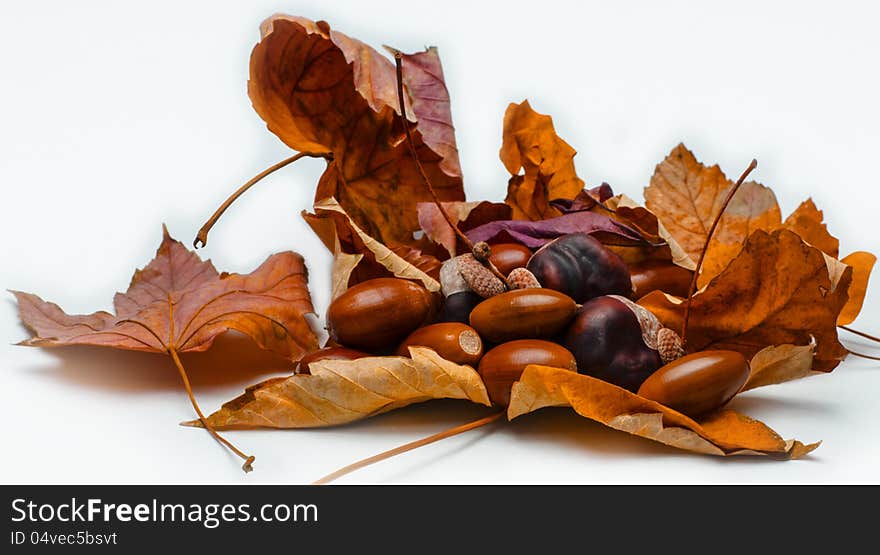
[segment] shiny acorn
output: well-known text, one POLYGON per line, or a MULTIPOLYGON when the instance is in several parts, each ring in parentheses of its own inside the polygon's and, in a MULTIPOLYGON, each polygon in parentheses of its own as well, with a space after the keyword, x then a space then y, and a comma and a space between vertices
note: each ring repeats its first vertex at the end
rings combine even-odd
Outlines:
POLYGON ((630 278, 633 290, 629 298, 638 299, 653 291, 658 290, 680 297, 686 297, 688 294, 693 272, 675 264, 670 261, 649 260, 644 262, 629 265, 630 278))
POLYGON ((328 330, 331 338, 343 346, 372 351, 396 345, 413 331, 432 318, 436 308, 436 297, 421 285, 413 281, 397 278, 375 278, 353 286, 331 302, 327 315, 328 330))
POLYGON ((482 341, 476 330, 466 324, 456 322, 438 323, 419 328, 410 334, 399 346, 396 355, 409 357, 408 347, 413 346, 426 347, 432 349, 444 359, 460 364, 474 366, 479 361, 483 354, 483 346, 482 341))
POLYGON ((742 354, 727 350, 708 350, 690 354, 663 366, 646 379, 638 390, 638 395, 658 402, 689 416, 696 416, 721 407, 731 400, 741 389, 749 378, 750 370, 748 362, 742 354))
POLYGON ((505 276, 509 274, 512 270, 526 266, 532 255, 532 251, 527 247, 518 243, 500 243, 491 245, 491 253, 488 260, 505 276))
POLYGON ((560 345, 548 341, 532 339, 522 339, 503 343, 488 351, 483 357, 479 364, 478 371, 486 387, 493 405, 507 406, 509 402, 512 384, 519 379, 526 367, 531 364, 536 364, 573 370, 577 369, 573 354, 560 345))
POLYGON ((493 343, 497 343, 524 338, 545 338, 554 336, 563 330, 572 319, 577 309, 576 303, 568 296, 557 291, 543 288, 510 290, 485 300, 474 308, 470 316, 470 324, 485 339, 493 343))

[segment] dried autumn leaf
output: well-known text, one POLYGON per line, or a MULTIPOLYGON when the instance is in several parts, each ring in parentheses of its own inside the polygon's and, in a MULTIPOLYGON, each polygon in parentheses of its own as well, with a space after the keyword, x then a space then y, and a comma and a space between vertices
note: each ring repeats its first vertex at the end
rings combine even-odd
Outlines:
MULTIPOLYGON (((718 166, 707 167, 697 161, 694 154, 680 143, 656 168, 649 185, 645 190, 646 207, 658 217, 660 221, 694 262, 699 258, 713 221, 719 212, 723 202, 734 183, 728 180, 718 166)), ((781 214, 774 194, 770 189, 755 182, 745 182, 734 197, 720 220, 713 238, 713 243, 740 246, 752 232, 759 229, 769 230, 778 228, 781 223, 781 214)))
MULTIPOLYGON (((261 348, 273 351, 293 360, 318 348, 318 339, 304 315, 314 312, 307 286, 307 272, 301 256, 292 252, 275 253, 249 275, 219 273, 209 261, 204 261, 171 237, 163 226, 163 239, 153 260, 142 269, 135 271, 127 292, 115 294, 114 301, 115 315, 102 311, 87 315, 68 315, 57 306, 31 294, 15 292, 22 322, 37 335, 21 345, 48 347, 87 345, 169 354, 177 367, 196 413, 202 415, 193 395, 178 353, 204 351, 211 346, 217 336, 229 330, 236 330, 250 337, 261 348)), ((246 455, 209 428, 211 433, 245 461, 243 469, 249 472, 254 458, 246 455)))
POLYGON ((115 315, 102 311, 87 315, 68 315, 57 306, 29 293, 16 292, 21 321, 37 335, 21 343, 28 346, 55 347, 74 345, 90 345, 159 353, 206 351, 218 335, 232 328, 249 336, 263 349, 273 351, 294 361, 318 347, 317 338, 304 315, 314 312, 307 286, 307 271, 299 254, 288 252, 272 255, 250 275, 219 273, 209 261, 204 261, 173 238, 163 229, 163 239, 153 260, 144 268, 135 272, 127 291, 114 296, 115 315))
MULTIPOLYGON (((411 358, 399 357, 368 357, 351 361, 329 360, 310 363, 311 374, 295 374, 287 378, 275 378, 248 388, 244 394, 226 403, 217 411, 208 417, 208 421, 218 429, 265 427, 276 428, 306 428, 339 425, 366 418, 412 404, 440 398, 466 399, 489 407, 490 403, 484 384, 474 369, 447 361, 430 349, 419 347, 410 347, 411 358)), ((190 425, 199 426, 199 421, 192 421, 190 425)))
MULTIPOLYGON (((304 211, 302 215, 329 250, 336 253, 338 248, 341 253, 364 255, 358 263, 348 268, 352 260, 347 260, 344 265, 350 279, 347 283, 346 287, 371 278, 391 275, 402 278, 420 281, 430 291, 440 291, 440 283, 427 272, 438 276, 441 263, 435 258, 424 254, 413 248, 404 246, 388 247, 367 234, 357 225, 335 199, 327 198, 315 204, 315 214, 310 214, 304 211)), ((338 274, 334 278, 334 291, 342 286, 335 283, 342 274, 338 274)))
MULTIPOLYGON (((397 110, 396 70, 390 60, 369 46, 330 28, 329 24, 300 17, 277 15, 265 20, 261 26, 262 38, 252 52, 248 91, 256 111, 266 121, 268 128, 290 147, 300 151, 331 152, 333 159, 320 179, 315 199, 335 198, 362 230, 383 243, 419 246, 412 234, 419 229, 415 207, 418 202, 432 200, 405 143, 397 110)), ((435 49, 403 58, 408 120, 418 122, 413 132, 418 156, 440 199, 444 201, 465 200, 450 115, 448 97, 435 49)))
MULTIPOLYGON (((798 235, 784 228, 770 234, 759 230, 752 234, 737 257, 702 290, 693 297, 687 337, 691 351, 707 349, 729 349, 738 351, 749 358, 765 347, 784 344, 807 345, 815 340, 816 348, 813 370, 829 372, 846 356, 847 350, 838 342, 836 325, 838 316, 847 301, 847 293, 852 277, 852 270, 802 241, 798 235)), ((655 291, 639 300, 639 304, 651 310, 665 326, 680 330, 684 307, 683 300, 655 291)))
POLYGON ((786 459, 798 458, 815 449, 819 443, 805 445, 797 441, 786 441, 763 423, 730 410, 723 410, 712 413, 697 421, 667 407, 604 381, 563 369, 532 365, 526 368, 518 382, 513 384, 507 418, 512 419, 547 406, 570 406, 580 415, 613 428, 685 450, 712 455, 766 455, 786 459))
POLYGON ((860 312, 866 295, 869 278, 873 267, 877 259, 875 255, 867 252, 857 251, 843 258, 841 262, 852 268, 852 280, 849 290, 849 299, 839 315, 838 321, 838 325, 847 325, 853 322, 860 312))
POLYGON ((803 345, 799 346, 789 344, 767 347, 756 353, 750 362, 750 374, 746 383, 740 392, 763 386, 781 383, 821 373, 813 370, 813 345, 803 345))
POLYGON ((501 160, 512 176, 509 182, 505 202, 513 208, 513 219, 541 220, 560 215, 560 211, 549 203, 557 199, 573 199, 584 187, 584 183, 576 174, 573 161, 576 151, 556 134, 551 117, 534 111, 525 99, 521 104, 511 103, 505 112, 503 130, 503 139, 500 155, 501 160))
MULTIPOLYGON (((511 218, 511 208, 507 204, 484 201, 472 201, 470 202, 447 202, 441 203, 445 211, 460 230, 465 231, 486 223, 497 220, 505 220, 511 218)), ((417 207, 419 223, 426 236, 435 243, 443 247, 450 256, 455 256, 458 252, 458 237, 435 203, 419 203, 417 207)))
MULTIPOLYGON (((798 234, 803 240, 834 258, 839 258, 839 240, 829 233, 826 225, 823 221, 823 213, 815 205, 810 197, 799 205, 797 209, 788 216, 782 226, 798 234)), ((765 228, 766 232, 771 230, 765 228)))

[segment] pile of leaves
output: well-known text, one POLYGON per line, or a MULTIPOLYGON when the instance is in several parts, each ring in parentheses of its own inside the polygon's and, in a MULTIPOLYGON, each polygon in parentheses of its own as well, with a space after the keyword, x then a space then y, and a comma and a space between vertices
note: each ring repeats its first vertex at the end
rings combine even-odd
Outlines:
MULTIPOLYGON (((630 264, 652 260, 668 261, 693 271, 732 184, 718 166, 705 166, 682 144, 659 163, 644 193, 644 206, 602 184, 588 189, 574 169, 575 150, 555 133, 551 117, 535 112, 527 101, 510 105, 504 115, 500 159, 510 174, 504 202, 466 200, 447 91, 437 49, 400 55, 405 114, 400 114, 395 63, 389 57, 319 21, 276 15, 263 23, 261 39, 252 52, 248 91, 256 111, 274 134, 295 151, 327 159, 327 166, 317 185, 314 208, 302 216, 333 255, 332 298, 364 280, 388 275, 418 281, 430 291, 438 291, 440 264, 466 249, 423 183, 429 178, 447 215, 471 241, 518 242, 534 249, 566 233, 588 232, 630 264), (403 117, 410 125, 417 163, 407 143, 403 117)), ((689 316, 689 350, 724 348, 740 352, 750 360, 751 372, 743 391, 833 370, 849 354, 838 339, 838 326, 851 323, 860 311, 875 257, 863 251, 840 256, 839 241, 828 232, 821 212, 809 198, 784 220, 772 189, 750 180, 735 194, 708 245, 689 316)), ((165 232, 155 259, 134 275, 129 290, 114 297, 115 312, 70 317, 57 306, 28 293, 17 293, 22 321, 36 334, 23 344, 47 347, 83 344, 170 354, 190 389, 178 353, 208 349, 217 335, 231 329, 249 335, 258 346, 296 361, 319 347, 319 338, 304 316, 313 311, 302 257, 290 252, 273 255, 249 275, 219 273, 165 232)), ((310 374, 297 373, 259 383, 194 424, 220 430, 263 427, 298 428, 340 425, 430 399, 453 398, 491 405, 486 389, 475 369, 445 360, 430 349, 413 347, 409 356, 373 356, 352 361, 328 360, 312 363, 310 374)), ((758 454, 786 459, 800 457, 819 445, 783 439, 765 424, 726 408, 695 419, 599 379, 558 368, 529 366, 514 386, 506 414, 509 420, 547 406, 571 406, 578 414, 614 428, 687 450, 715 455, 758 454)), ((673 330, 681 328, 685 299, 656 290, 637 301, 673 330)))

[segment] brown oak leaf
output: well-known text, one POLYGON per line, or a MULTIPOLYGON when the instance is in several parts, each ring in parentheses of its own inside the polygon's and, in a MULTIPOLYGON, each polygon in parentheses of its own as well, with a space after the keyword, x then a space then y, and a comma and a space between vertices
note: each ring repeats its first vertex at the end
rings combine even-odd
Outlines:
POLYGON ((548 406, 570 406, 580 415, 610 427, 688 451, 719 456, 734 455, 769 455, 775 458, 788 459, 799 458, 816 448, 818 444, 805 445, 795 440, 786 441, 763 423, 728 409, 713 412, 696 420, 658 403, 599 379, 558 368, 533 365, 526 368, 519 380, 513 385, 507 413, 509 420, 548 406))
POLYGON ((513 219, 541 220, 561 215, 561 211, 549 203, 557 199, 574 199, 584 187, 584 182, 577 176, 573 161, 576 151, 556 134, 551 117, 534 111, 526 99, 520 104, 511 103, 504 114, 503 139, 499 157, 512 176, 508 184, 508 190, 505 202, 513 208, 513 219))
MULTIPOLYGON (((815 341, 816 347, 813 370, 829 372, 846 356, 847 351, 838 341, 836 325, 838 317, 848 298, 847 294, 853 270, 804 242, 797 234, 785 229, 768 233, 760 230, 751 234, 742 250, 721 273, 693 297, 687 337, 690 350, 729 349, 738 351, 749 358, 765 347, 784 344, 807 345, 815 341)), ((680 330, 684 309, 684 300, 655 291, 639 300, 639 304, 651 310, 665 326, 680 330)))
MULTIPOLYGON (((388 58, 367 45, 330 28, 329 24, 300 17, 277 15, 265 20, 261 26, 261 39, 252 52, 248 90, 254 107, 273 133, 294 150, 332 153, 333 157, 318 184, 315 201, 334 196, 364 232, 387 244, 418 245, 412 234, 419 229, 415 205, 431 199, 405 141, 398 110, 395 66, 388 58)), ((465 200, 449 107, 449 99, 435 49, 403 58, 407 119, 417 122, 413 133, 419 159, 440 199, 447 202, 465 200)))
MULTIPOLYGON (((310 363, 310 374, 295 374, 286 378, 274 378, 248 388, 244 394, 228 402, 208 417, 208 421, 218 429, 265 427, 276 428, 307 428, 340 425, 366 418, 412 404, 439 398, 465 399, 487 406, 491 404, 484 384, 474 369, 447 361, 432 350, 422 347, 410 347, 410 358, 392 356, 384 357, 368 357, 350 361, 327 360, 310 363)), ((192 421, 189 425, 200 426, 199 421, 192 421)))

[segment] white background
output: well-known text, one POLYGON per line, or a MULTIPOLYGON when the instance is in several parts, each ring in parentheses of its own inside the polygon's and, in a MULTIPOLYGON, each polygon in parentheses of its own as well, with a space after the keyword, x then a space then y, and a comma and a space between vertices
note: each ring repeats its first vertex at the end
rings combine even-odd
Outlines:
MULTIPOLYGON (((289 150, 265 129, 246 96, 248 58, 262 19, 277 11, 328 20, 334 27, 375 46, 389 44, 410 51, 437 44, 442 55, 469 199, 503 199, 507 176, 497 156, 506 104, 528 97, 536 110, 553 115, 558 132, 577 149, 578 173, 592 186, 604 181, 638 199, 657 163, 681 140, 704 162, 717 163, 730 175, 738 175, 753 156, 761 163, 753 177, 774 188, 785 214, 812 195, 845 252, 880 249, 877 230, 880 99, 878 11, 867 3, 769 3, 593 2, 214 2, 4 2, 0 16, 0 286, 37 293, 75 314, 110 308, 113 292, 126 289, 132 271, 152 258, 165 221, 173 235, 189 244, 202 222, 226 195, 256 172, 290 155, 289 150)), ((306 483, 353 461, 485 414, 485 409, 451 401, 416 406, 351 426, 325 430, 233 432, 227 436, 258 458, 250 475, 203 431, 176 426, 193 415, 171 361, 164 356, 83 348, 46 351, 10 345, 27 337, 9 295, 0 304, 0 372, 3 418, 0 481, 30 483, 306 483)), ((731 406, 768 423, 784 436, 825 443, 806 460, 784 463, 748 458, 722 459, 688 454, 604 428, 564 410, 545 410, 513 422, 454 438, 360 471, 341 483, 626 483, 877 482, 880 429, 876 399, 880 391, 880 364, 851 358, 829 375, 745 393, 731 406)), ((317 311, 323 315, 328 301, 329 256, 298 215, 310 202, 323 162, 306 160, 273 175, 237 203, 216 227, 204 252, 222 270, 249 272, 271 252, 293 249, 307 257, 317 311)), ((231 339, 210 353, 185 357, 202 408, 212 411, 253 382, 285 371, 266 355, 248 369, 234 365, 235 353, 248 345, 231 339)), ((875 278, 857 326, 880 333, 880 286, 875 278)), ((847 345, 870 351, 871 345, 845 337, 847 345)))

